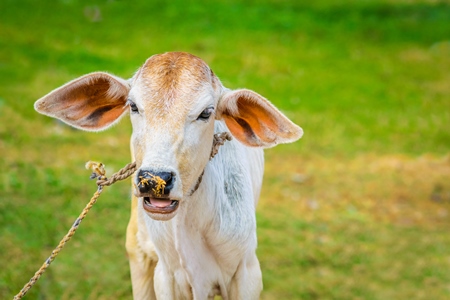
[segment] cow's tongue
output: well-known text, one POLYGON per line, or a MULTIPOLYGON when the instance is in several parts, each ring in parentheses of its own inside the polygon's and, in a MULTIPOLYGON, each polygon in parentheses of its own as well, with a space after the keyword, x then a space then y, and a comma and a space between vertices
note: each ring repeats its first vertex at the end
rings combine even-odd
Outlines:
POLYGON ((172 200, 165 200, 150 198, 150 202, 153 206, 162 208, 167 207, 172 203, 172 200))

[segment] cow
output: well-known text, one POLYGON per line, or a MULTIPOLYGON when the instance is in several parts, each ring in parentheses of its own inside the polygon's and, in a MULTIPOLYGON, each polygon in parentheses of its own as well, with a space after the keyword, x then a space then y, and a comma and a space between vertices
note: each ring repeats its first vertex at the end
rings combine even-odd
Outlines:
POLYGON ((38 112, 59 119, 76 128, 87 131, 101 131, 114 125, 124 116, 129 114, 132 124, 131 153, 137 169, 133 177, 131 215, 127 229, 126 248, 129 259, 133 295, 134 299, 213 299, 218 295, 225 299, 258 299, 262 289, 262 273, 256 253, 257 242, 255 209, 261 190, 264 164, 263 149, 282 143, 294 142, 302 136, 303 130, 291 121, 266 99, 257 93, 247 89, 232 90, 225 87, 205 62, 192 54, 181 52, 171 52, 151 56, 131 79, 126 80, 104 72, 95 72, 82 76, 59 87, 37 101, 34 106, 38 112), (234 138, 222 146, 215 157, 211 160, 211 150, 216 133, 229 133, 234 138))

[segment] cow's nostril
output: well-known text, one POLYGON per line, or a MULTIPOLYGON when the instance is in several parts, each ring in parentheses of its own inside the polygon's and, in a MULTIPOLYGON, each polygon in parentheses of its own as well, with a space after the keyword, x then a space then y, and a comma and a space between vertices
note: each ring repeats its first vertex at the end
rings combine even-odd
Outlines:
POLYGON ((161 179, 165 181, 166 185, 168 185, 172 180, 172 173, 167 172, 166 174, 165 172, 160 174, 159 175, 159 176, 161 179))
POLYGON ((165 181, 164 195, 165 195, 169 194, 173 187, 174 183, 175 175, 171 172, 161 172, 159 176, 161 176, 159 177, 165 181))

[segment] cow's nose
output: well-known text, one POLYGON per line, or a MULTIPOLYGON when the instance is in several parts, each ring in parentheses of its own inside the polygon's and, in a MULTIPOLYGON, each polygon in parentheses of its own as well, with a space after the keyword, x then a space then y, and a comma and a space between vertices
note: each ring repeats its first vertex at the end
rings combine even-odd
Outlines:
POLYGON ((175 174, 171 172, 164 172, 140 169, 137 175, 138 188, 140 193, 145 194, 149 194, 155 197, 167 197, 174 185, 175 178, 175 174))

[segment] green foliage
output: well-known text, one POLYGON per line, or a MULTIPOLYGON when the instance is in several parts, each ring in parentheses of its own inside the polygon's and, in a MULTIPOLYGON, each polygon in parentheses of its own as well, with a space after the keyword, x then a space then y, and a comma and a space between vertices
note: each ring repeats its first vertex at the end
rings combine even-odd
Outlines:
MULTIPOLYGON (((268 98, 304 129, 305 137, 297 143, 268 150, 266 179, 258 212, 259 255, 264 275, 264 299, 445 299, 450 297, 449 257, 447 252, 450 205, 449 166, 450 83, 450 6, 446 1, 368 0, 331 1, 245 0, 193 1, 84 1, 70 0, 50 1, 2 0, 0 6, 0 167, 0 261, 4 268, 0 277, 0 298, 11 298, 31 276, 66 232, 95 189, 83 167, 86 160, 100 160, 108 166, 110 174, 128 162, 130 125, 126 120, 109 131, 98 134, 80 132, 33 112, 34 101, 65 82, 86 73, 102 70, 127 78, 151 55, 167 51, 187 51, 204 58, 228 88, 250 87, 268 98)), ((131 291, 128 267, 123 245, 128 213, 129 185, 120 184, 108 189, 83 223, 79 232, 27 296, 31 299, 129 299, 131 291)))

